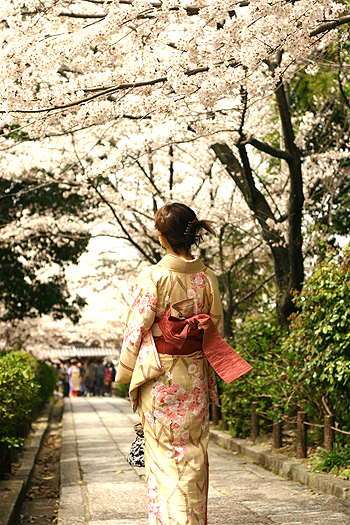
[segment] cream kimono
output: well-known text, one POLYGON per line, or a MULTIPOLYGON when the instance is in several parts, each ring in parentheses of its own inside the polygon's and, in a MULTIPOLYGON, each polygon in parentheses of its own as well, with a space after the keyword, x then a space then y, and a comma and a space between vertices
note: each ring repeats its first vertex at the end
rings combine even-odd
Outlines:
POLYGON ((130 383, 130 395, 134 410, 138 409, 145 435, 145 461, 148 492, 148 506, 150 523, 156 525, 206 525, 208 478, 208 468, 207 449, 209 433, 209 396, 217 403, 217 392, 215 375, 202 350, 196 351, 188 355, 169 355, 157 353, 153 337, 159 335, 157 326, 158 320, 163 318, 174 303, 188 299, 193 300, 193 314, 209 314, 218 331, 222 332, 223 316, 216 275, 198 259, 187 261, 168 254, 156 265, 143 270, 137 280, 127 323, 116 381, 122 383, 130 383))

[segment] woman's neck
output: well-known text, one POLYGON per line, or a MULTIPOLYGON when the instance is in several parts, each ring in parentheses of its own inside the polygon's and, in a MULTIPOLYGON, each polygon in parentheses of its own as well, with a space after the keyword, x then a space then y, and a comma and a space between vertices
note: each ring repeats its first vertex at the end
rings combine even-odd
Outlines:
POLYGON ((194 258, 191 254, 191 253, 184 250, 180 250, 177 254, 174 250, 170 249, 167 248, 167 255, 173 255, 180 258, 188 260, 193 260, 194 258))

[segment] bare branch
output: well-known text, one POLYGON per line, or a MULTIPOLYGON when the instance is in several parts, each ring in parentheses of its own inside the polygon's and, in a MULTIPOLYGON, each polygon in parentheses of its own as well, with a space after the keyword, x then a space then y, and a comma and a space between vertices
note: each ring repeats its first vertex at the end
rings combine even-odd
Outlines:
POLYGON ((347 107, 350 108, 350 102, 344 90, 341 77, 341 69, 339 69, 337 77, 338 77, 338 83, 340 92, 342 96, 344 102, 347 107))
POLYGON ((265 286, 265 284, 275 277, 275 272, 268 277, 256 288, 247 294, 241 299, 239 301, 236 305, 240 304, 244 302, 257 293, 261 288, 265 286))
POLYGON ((292 155, 286 151, 275 148, 272 146, 266 143, 264 143, 252 137, 248 137, 250 138, 247 138, 247 142, 259 150, 268 154, 274 157, 286 160, 288 162, 292 159, 292 155))

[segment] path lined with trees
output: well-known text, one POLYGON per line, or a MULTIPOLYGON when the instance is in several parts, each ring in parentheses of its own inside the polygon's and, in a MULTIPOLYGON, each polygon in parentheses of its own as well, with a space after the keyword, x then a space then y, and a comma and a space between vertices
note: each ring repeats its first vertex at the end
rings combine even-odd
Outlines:
MULTIPOLYGON (((184 201, 216 223, 217 239, 204 244, 199 256, 218 273, 223 300, 226 338, 253 366, 252 374, 227 386, 220 384, 222 426, 241 438, 250 435, 251 403, 255 401, 262 435, 283 420, 289 445, 293 450, 298 412, 305 412, 310 429, 308 455, 312 458, 323 441, 322 421, 328 415, 338 431, 332 450, 320 452, 323 468, 350 478, 349 438, 350 316, 349 249, 345 247, 350 231, 349 111, 350 107, 349 38, 350 6, 348 0, 211 1, 194 3, 122 0, 32 1, 3 0, 0 27, 0 194, 0 343, 11 360, 10 352, 66 343, 69 325, 71 339, 91 344, 92 333, 97 341, 121 341, 129 284, 142 264, 156 263, 162 255, 154 225, 154 212, 168 200, 184 201), (88 300, 68 286, 67 265, 77 265, 94 237, 116 240, 131 248, 134 255, 103 255, 89 274, 77 275, 79 283, 88 282, 96 292, 111 291, 103 306, 106 312, 116 311, 112 321, 103 312, 74 329, 88 300)), ((1 428, 11 428, 13 416, 5 406, 15 393, 0 389, 1 428)), ((10 431, 0 435, 0 448, 15 448, 18 443, 10 431)))

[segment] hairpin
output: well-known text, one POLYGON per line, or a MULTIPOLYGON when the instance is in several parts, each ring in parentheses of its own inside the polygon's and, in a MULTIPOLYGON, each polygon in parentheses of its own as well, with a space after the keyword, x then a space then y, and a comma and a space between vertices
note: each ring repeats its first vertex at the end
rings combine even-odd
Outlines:
POLYGON ((184 233, 184 235, 191 235, 196 236, 197 231, 193 232, 193 222, 195 221, 189 221, 186 229, 184 233))

